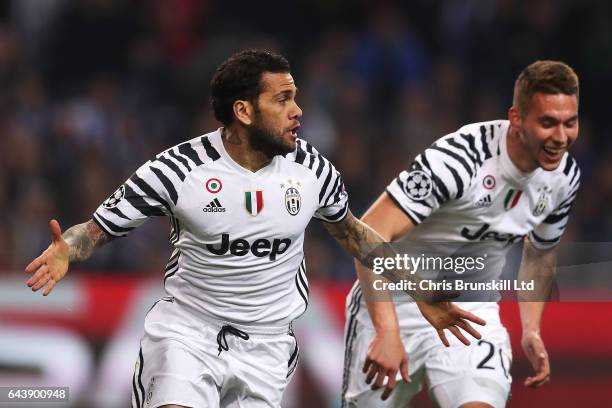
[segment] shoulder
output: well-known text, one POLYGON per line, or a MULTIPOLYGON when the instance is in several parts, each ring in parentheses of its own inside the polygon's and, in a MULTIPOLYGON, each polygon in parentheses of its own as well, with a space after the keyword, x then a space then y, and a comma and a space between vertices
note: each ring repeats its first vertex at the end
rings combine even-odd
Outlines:
POLYGON ((570 194, 574 193, 578 188, 580 184, 581 180, 581 173, 580 168, 578 163, 573 156, 568 153, 566 153, 559 166, 554 172, 556 177, 560 180, 560 184, 564 187, 566 191, 570 194))
POLYGON ((508 127, 501 121, 492 121, 465 125, 459 129, 438 139, 416 158, 416 162, 435 172, 447 170, 465 180, 475 177, 484 162, 498 155, 499 142, 501 135, 508 127))
POLYGON ((213 132, 198 136, 186 141, 180 143, 158 154, 156 158, 162 156, 181 157, 198 166, 207 162, 217 161, 220 157, 220 153, 216 147, 214 147, 219 137, 219 131, 213 132))
MULTIPOLYGON (((424 171, 431 179, 439 191, 439 196, 444 199, 455 198, 460 198, 463 194, 472 184, 473 180, 477 177, 479 170, 486 161, 499 155, 499 140, 508 127, 507 121, 492 121, 468 124, 453 132, 438 139, 417 157, 411 167, 411 171, 416 170, 424 171)), ((409 177, 408 172, 404 176, 409 177)))
POLYGON ((183 182, 187 174, 196 168, 203 165, 212 163, 220 158, 220 152, 214 147, 216 138, 218 138, 218 130, 204 135, 198 136, 192 139, 178 144, 158 154, 150 163, 159 166, 163 166, 169 169, 173 173, 183 182))
MULTIPOLYGON (((212 163, 220 158, 219 152, 214 148, 211 140, 214 136, 214 132, 209 134, 200 136, 178 144, 158 154, 152 159, 143 164, 128 180, 134 184, 145 193, 158 192, 168 196, 176 205, 186 178, 197 168, 212 163)), ((130 187, 129 183, 125 185, 130 187)))
POLYGON ((557 169, 559 173, 563 175, 564 179, 568 182, 570 186, 580 181, 581 172, 579 165, 573 156, 568 153, 566 153, 560 164, 559 168, 557 169))
POLYGON ((432 146, 446 145, 466 154, 473 164, 480 166, 487 160, 500 154, 500 141, 503 134, 507 131, 509 124, 507 120, 496 120, 492 121, 474 123, 465 125, 456 131, 445 136, 437 140, 432 146))
POLYGON ((293 152, 289 153, 283 157, 283 160, 302 167, 312 174, 317 178, 329 177, 337 171, 331 162, 321 154, 311 144, 304 140, 298 138, 296 141, 296 148, 293 152))

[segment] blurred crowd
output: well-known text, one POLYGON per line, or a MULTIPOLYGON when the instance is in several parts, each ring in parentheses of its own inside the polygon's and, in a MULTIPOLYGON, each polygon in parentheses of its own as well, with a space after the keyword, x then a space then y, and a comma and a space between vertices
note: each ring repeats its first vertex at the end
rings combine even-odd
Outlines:
MULTIPOLYGON (((415 0, 411 2, 315 0, 282 1, 114 0, 7 0, 0 4, 0 248, 0 270, 19 270, 49 244, 48 220, 56 217, 64 228, 88 220, 95 208, 144 162, 166 148, 217 128, 209 104, 209 81, 216 66, 235 51, 252 47, 273 49, 288 57, 299 89, 298 102, 304 110, 300 137, 307 139, 332 161, 343 174, 353 212, 360 215, 398 172, 408 166, 416 154, 439 137, 456 130, 465 123, 504 118, 511 103, 514 80, 522 68, 537 59, 561 59, 574 67, 581 78, 580 137, 572 152, 582 168, 583 182, 566 239, 577 241, 606 241, 612 234, 612 216, 608 204, 612 198, 612 129, 608 117, 612 84, 612 6, 604 1, 564 0, 415 0)), ((117 244, 104 247, 93 259, 79 266, 80 270, 139 271, 160 275, 170 252, 168 219, 156 219, 117 244)), ((318 225, 311 225, 306 244, 310 278, 350 279, 353 275, 351 261, 318 225)))

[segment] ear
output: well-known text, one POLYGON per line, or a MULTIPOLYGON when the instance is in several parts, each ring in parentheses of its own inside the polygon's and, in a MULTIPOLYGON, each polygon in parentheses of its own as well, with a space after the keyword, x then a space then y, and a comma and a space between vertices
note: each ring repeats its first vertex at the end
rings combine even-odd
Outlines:
POLYGON ((246 100, 236 100, 233 104, 233 111, 235 118, 236 116, 237 121, 247 126, 252 124, 254 119, 254 108, 251 102, 246 100))
POLYGON ((509 109, 508 113, 508 117, 511 126, 517 129, 521 128, 521 121, 522 119, 519 111, 517 107, 513 106, 512 105, 509 109))

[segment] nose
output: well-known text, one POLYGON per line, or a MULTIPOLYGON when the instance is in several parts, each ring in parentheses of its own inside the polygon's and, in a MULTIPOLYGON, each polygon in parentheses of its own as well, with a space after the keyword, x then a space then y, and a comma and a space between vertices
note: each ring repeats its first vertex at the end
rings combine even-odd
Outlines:
POLYGON ((552 140, 556 143, 560 145, 563 145, 567 143, 568 137, 567 132, 563 124, 561 123, 556 127, 555 131, 552 136, 552 140))
POLYGON ((301 117, 303 112, 302 111, 302 110, 297 103, 294 102, 294 109, 292 110, 290 119, 296 119, 301 117))

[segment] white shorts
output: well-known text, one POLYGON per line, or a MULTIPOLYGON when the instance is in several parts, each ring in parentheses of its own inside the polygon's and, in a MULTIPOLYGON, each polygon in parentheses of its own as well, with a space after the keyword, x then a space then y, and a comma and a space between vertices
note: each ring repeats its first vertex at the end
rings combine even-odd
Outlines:
POLYGON ((345 362, 345 372, 343 386, 343 407, 407 407, 410 401, 422 388, 425 382, 431 395, 442 408, 454 408, 471 401, 485 402, 496 408, 504 407, 510 392, 511 381, 510 368, 512 357, 508 334, 504 327, 499 323, 487 324, 487 331, 482 340, 472 340, 470 347, 453 341, 450 348, 443 347, 434 329, 408 334, 402 331, 402 339, 408 355, 409 370, 413 383, 409 384, 401 380, 401 376, 398 372, 398 385, 386 402, 381 400, 382 389, 373 392, 365 380, 362 370, 369 345, 374 335, 372 328, 364 324, 356 317, 358 313, 367 313, 348 301, 347 308, 347 324, 345 334, 346 345, 345 362))
POLYGON ((295 338, 289 328, 249 328, 236 325, 230 330, 223 322, 195 317, 171 298, 156 303, 145 319, 145 330, 132 382, 132 404, 134 408, 153 408, 168 404, 176 404, 188 407, 280 407, 282 394, 290 380, 297 365, 299 351, 295 338))

